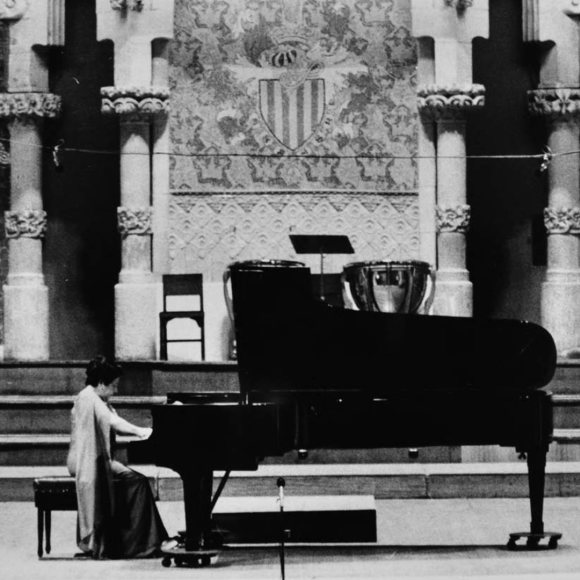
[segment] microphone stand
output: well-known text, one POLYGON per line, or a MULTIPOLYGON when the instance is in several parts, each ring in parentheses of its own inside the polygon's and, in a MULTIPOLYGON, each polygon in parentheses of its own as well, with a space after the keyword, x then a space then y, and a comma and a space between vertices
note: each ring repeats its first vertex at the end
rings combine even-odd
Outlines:
POLYGON ((281 579, 285 580, 285 537, 286 531, 284 528, 284 490, 285 482, 284 478, 280 477, 277 480, 278 492, 279 494, 278 499, 280 506, 280 540, 279 553, 281 573, 281 579))

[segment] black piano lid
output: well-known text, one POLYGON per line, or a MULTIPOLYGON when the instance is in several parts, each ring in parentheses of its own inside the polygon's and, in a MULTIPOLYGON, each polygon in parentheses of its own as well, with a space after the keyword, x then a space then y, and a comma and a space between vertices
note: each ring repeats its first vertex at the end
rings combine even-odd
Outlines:
POLYGON ((239 371, 242 394, 265 392, 332 390, 339 391, 360 391, 374 397, 405 389, 424 390, 483 389, 537 389, 549 383, 556 369, 556 349, 551 335, 539 325, 519 320, 493 320, 457 317, 360 312, 331 307, 314 299, 311 294, 310 271, 307 267, 232 273, 232 288, 239 371))

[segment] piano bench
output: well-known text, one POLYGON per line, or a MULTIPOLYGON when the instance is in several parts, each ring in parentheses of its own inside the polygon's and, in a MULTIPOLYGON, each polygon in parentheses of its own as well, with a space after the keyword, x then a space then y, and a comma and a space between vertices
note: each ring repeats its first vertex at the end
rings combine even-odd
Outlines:
POLYGON ((51 512, 55 510, 68 511, 72 511, 77 510, 77 501, 75 479, 74 477, 43 477, 34 479, 33 483, 35 504, 37 511, 38 558, 42 558, 43 554, 43 535, 46 534, 46 539, 45 550, 48 555, 51 550, 51 543, 50 539, 51 531, 51 512))

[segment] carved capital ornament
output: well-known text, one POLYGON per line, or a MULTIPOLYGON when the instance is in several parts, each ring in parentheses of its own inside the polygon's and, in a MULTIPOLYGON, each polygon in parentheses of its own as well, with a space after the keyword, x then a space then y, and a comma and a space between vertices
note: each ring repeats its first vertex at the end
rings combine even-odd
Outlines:
POLYGON ((418 107, 421 113, 434 117, 436 119, 458 119, 463 118, 468 111, 479 109, 483 107, 485 103, 485 86, 478 84, 462 86, 451 85, 447 86, 429 85, 419 88, 417 92, 418 100, 418 107))
POLYGON ((43 238, 45 233, 47 224, 47 213, 43 210, 25 210, 21 211, 5 211, 5 227, 6 237, 13 239, 24 237, 38 239, 43 238))
POLYGON ((144 115, 153 115, 166 114, 169 109, 169 89, 162 87, 101 87, 101 94, 102 99, 101 110, 103 114, 133 115, 137 114, 144 115))
POLYGON ((61 109, 61 97, 57 95, 49 93, 0 93, 0 118, 10 119, 11 118, 53 118, 59 116, 61 109))
POLYGON ((549 117, 561 117, 578 115, 580 112, 580 88, 555 87, 528 91, 528 103, 530 112, 535 115, 541 115, 549 117))
POLYGON ((471 209, 469 205, 463 204, 465 205, 449 206, 438 206, 436 209, 436 219, 437 231, 440 233, 466 233, 469 229, 471 214, 471 209))
POLYGON ((572 235, 576 234, 580 234, 580 207, 548 207, 544 209, 544 224, 548 234, 568 234, 572 235))
POLYGON ((131 235, 152 235, 152 207, 137 208, 117 207, 118 229, 123 238, 131 235))

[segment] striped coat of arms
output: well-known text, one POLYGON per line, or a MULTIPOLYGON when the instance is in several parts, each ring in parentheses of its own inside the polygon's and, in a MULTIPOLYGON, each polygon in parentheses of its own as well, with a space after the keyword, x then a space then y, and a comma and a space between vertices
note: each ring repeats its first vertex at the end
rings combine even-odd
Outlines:
POLYGON ((259 103, 261 115, 268 128, 280 143, 291 150, 295 150, 308 140, 322 120, 325 109, 325 85, 323 79, 308 79, 302 84, 296 87, 284 88, 278 79, 261 79, 259 87, 259 103))

